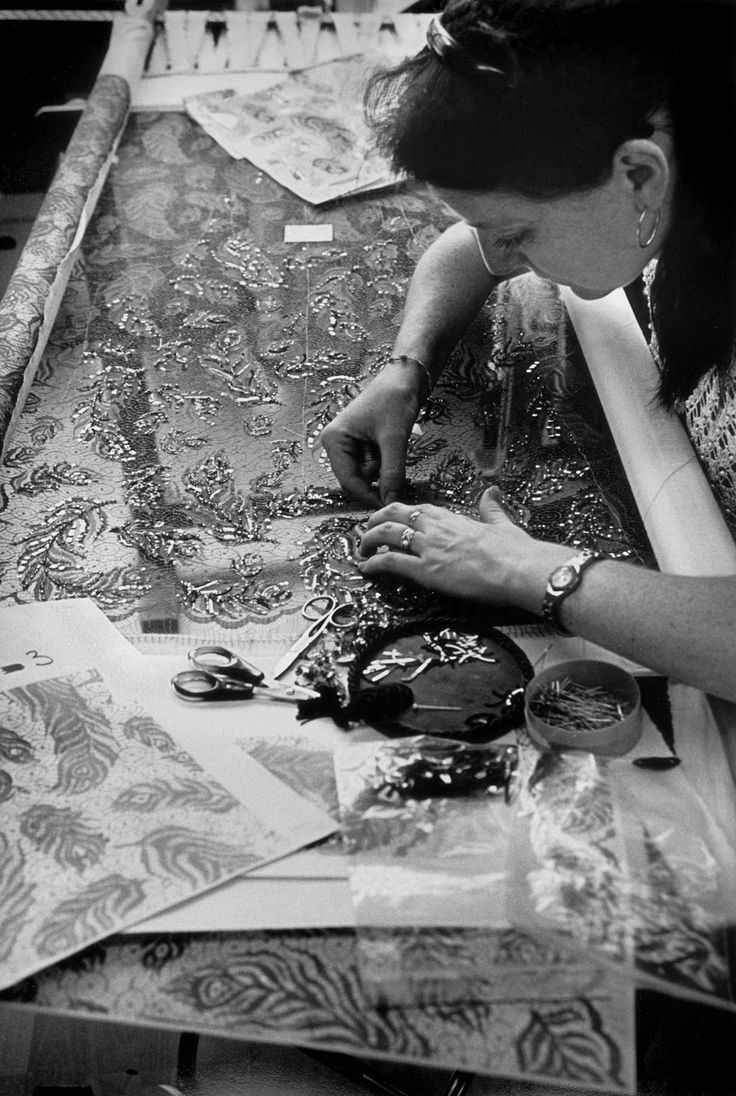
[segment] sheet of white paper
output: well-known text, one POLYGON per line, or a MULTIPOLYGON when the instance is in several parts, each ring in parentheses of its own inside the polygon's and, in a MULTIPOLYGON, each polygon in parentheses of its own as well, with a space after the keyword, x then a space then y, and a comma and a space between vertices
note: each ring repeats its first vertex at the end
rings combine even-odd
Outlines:
POLYGON ((336 827, 322 808, 309 803, 238 747, 227 753, 200 717, 196 733, 178 734, 183 719, 167 677, 160 691, 157 676, 148 688, 150 661, 138 653, 91 602, 71 600, 0 609, 0 924, 0 986, 4 987, 108 935, 326 836, 336 827))
POLYGON ((9 688, 91 667, 111 669, 139 657, 135 649, 91 599, 66 599, 9 606, 0 610, 0 687, 9 688))
POLYGON ((181 111, 186 98, 201 94, 207 94, 233 88, 239 94, 249 94, 269 88, 286 79, 286 73, 270 72, 250 72, 236 73, 228 72, 208 74, 204 73, 176 74, 144 77, 132 91, 132 109, 136 111, 158 110, 181 111))
POLYGON ((315 242, 333 242, 333 225, 329 223, 321 224, 285 224, 284 229, 284 243, 315 242))
MULTIPOLYGON (((185 701, 176 696, 171 686, 172 675, 188 666, 186 655, 162 656, 141 656, 143 665, 135 680, 138 694, 160 721, 175 728, 177 741, 236 795, 243 774, 255 768, 262 774, 258 787, 250 791, 256 808, 267 810, 274 823, 293 836, 300 851, 255 870, 267 877, 345 878, 346 872, 337 841, 329 841, 314 849, 302 849, 305 845, 320 842, 338 829, 332 750, 345 734, 324 718, 304 725, 298 723, 294 704, 258 699, 209 703, 185 701), (333 818, 327 813, 331 801, 334 805, 333 818)), ((276 658, 258 657, 258 665, 268 676, 276 658)))
POLYGON ((355 919, 350 887, 347 879, 276 879, 254 878, 250 875, 230 882, 210 892, 164 912, 126 930, 132 934, 146 933, 252 931, 283 929, 327 928, 353 927, 355 919))
POLYGON ((232 89, 188 97, 184 105, 190 116, 234 158, 245 158, 303 199, 313 204, 321 204, 358 191, 385 186, 395 180, 387 163, 372 146, 368 130, 354 104, 360 99, 366 78, 375 66, 375 62, 355 57, 331 62, 310 70, 291 75, 277 86, 251 95, 239 95, 232 89))

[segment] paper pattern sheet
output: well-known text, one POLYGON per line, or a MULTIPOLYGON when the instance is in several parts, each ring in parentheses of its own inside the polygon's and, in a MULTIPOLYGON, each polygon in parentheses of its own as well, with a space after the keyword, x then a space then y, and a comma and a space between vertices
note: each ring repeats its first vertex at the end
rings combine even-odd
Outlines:
POLYGON ((0 695, 0 797, 4 804, 0 832, 0 977, 3 987, 138 919, 187 898, 284 851, 282 837, 207 774, 141 708, 117 701, 99 670, 92 669, 11 689, 0 695))
POLYGON ((335 829, 328 815, 302 799, 240 749, 231 750, 217 735, 217 717, 202 711, 188 713, 196 733, 185 739, 186 715, 176 703, 167 674, 148 676, 152 661, 138 654, 92 602, 75 599, 6 608, 0 614, 0 755, 0 986, 7 986, 93 942, 209 890, 256 866, 283 857, 335 829))
MULTIPOLYGON (((248 788, 248 802, 260 812, 265 812, 291 840, 291 854, 254 871, 272 877, 341 878, 348 874, 335 847, 339 839, 330 837, 338 829, 332 750, 345 734, 328 720, 320 719, 302 726, 296 719, 296 705, 257 699, 214 704, 188 703, 175 696, 169 682, 173 674, 188 666, 185 655, 145 657, 137 678, 139 694, 161 723, 174 723, 177 739, 209 772, 235 793, 243 781, 248 788)), ((258 664, 269 680, 273 658, 258 657, 258 664)))
MULTIPOLYGON (((375 1008, 366 997, 356 962, 354 931, 256 932, 113 941, 56 967, 21 987, 25 1000, 41 1007, 152 1025, 269 1043, 306 1045, 343 1053, 489 1074, 555 1086, 549 1094, 572 1089, 585 1094, 636 1092, 633 1034, 634 1004, 631 986, 594 1002, 578 995, 543 1001, 466 1002, 443 1008, 375 1008)), ((526 1093, 527 1084, 505 1086, 526 1093)))
POLYGON ((362 87, 376 63, 353 59, 336 61, 290 77, 268 90, 243 96, 230 89, 208 93, 185 100, 187 112, 234 158, 245 158, 303 199, 313 204, 320 204, 351 194, 388 185, 395 179, 383 158, 371 149, 369 134, 361 113, 362 87))

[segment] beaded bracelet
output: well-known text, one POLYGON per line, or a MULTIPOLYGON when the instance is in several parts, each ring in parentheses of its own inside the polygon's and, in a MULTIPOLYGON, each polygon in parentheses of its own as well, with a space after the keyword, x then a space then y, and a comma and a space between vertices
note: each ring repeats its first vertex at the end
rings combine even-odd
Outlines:
POLYGON ((427 379, 428 389, 427 395, 430 395, 434 383, 432 375, 428 367, 421 360, 409 355, 402 354, 390 357, 387 364, 394 363, 398 363, 404 365, 411 363, 418 365, 425 375, 427 379))

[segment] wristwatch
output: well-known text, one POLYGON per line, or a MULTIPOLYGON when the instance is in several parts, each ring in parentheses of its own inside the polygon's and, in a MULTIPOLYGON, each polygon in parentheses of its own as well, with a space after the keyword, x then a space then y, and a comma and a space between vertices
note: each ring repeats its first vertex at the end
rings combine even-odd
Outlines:
POLYGON ((594 563, 606 557, 601 552, 590 550, 583 550, 553 570, 549 577, 542 607, 542 614, 545 621, 554 631, 561 635, 569 635, 573 634, 561 624, 559 617, 560 604, 580 585, 585 570, 594 563))

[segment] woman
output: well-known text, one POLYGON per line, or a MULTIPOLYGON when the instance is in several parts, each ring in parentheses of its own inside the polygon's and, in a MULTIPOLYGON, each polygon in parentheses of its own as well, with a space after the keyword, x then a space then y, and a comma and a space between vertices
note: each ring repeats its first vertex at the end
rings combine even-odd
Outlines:
POLYGON ((661 400, 683 412, 727 518, 736 514, 736 370, 733 365, 736 303, 736 12, 732 3, 688 0, 453 0, 431 24, 426 49, 394 70, 374 76, 366 97, 380 146, 398 169, 429 184, 430 193, 460 218, 424 253, 412 279, 392 361, 323 432, 322 442, 341 486, 367 504, 385 504, 370 518, 361 549, 365 576, 394 575, 475 603, 512 604, 544 615, 550 623, 725 699, 736 701, 736 577, 694 578, 668 575, 585 554, 572 560, 570 547, 534 540, 506 517, 495 488, 481 497, 479 521, 432 506, 411 507, 401 503, 407 439, 417 414, 459 337, 498 282, 525 270, 568 286, 580 297, 597 298, 636 280, 657 259, 650 290, 653 342, 661 371, 661 400), (705 423, 697 419, 705 405, 716 409, 705 423))

